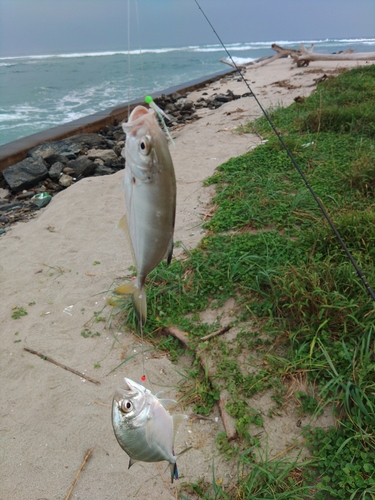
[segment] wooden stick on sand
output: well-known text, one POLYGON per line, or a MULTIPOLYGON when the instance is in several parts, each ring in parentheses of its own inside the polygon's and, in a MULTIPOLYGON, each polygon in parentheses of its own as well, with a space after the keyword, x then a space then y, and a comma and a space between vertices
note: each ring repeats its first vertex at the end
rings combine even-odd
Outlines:
POLYGON ((32 349, 26 348, 23 349, 28 352, 29 352, 38 356, 43 359, 48 361, 60 367, 77 375, 86 380, 98 385, 100 382, 87 376, 84 374, 67 366, 60 363, 54 360, 48 356, 46 356, 32 349))
POLYGON ((69 500, 74 488, 79 476, 90 457, 92 453, 92 451, 94 450, 90 449, 86 452, 86 454, 82 463, 75 477, 67 495, 65 498, 65 500, 69 500))
POLYGON ((229 325, 225 327, 224 327, 217 331, 200 338, 201 341, 205 341, 210 339, 216 336, 221 335, 225 333, 231 329, 231 326, 229 325))

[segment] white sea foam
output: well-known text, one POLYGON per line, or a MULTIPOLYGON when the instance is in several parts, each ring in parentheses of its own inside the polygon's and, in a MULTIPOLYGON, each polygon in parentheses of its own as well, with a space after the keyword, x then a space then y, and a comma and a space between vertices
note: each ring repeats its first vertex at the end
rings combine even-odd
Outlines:
MULTIPOLYGON (((224 70, 224 66, 218 60, 222 57, 228 57, 220 43, 201 45, 193 44, 181 47, 144 48, 130 51, 130 74, 128 74, 128 50, 99 51, 7 57, 0 57, 0 70, 7 83, 7 91, 0 93, 0 145, 23 136, 83 117, 163 89, 224 70), (142 59, 137 56, 143 55, 142 59)), ((245 64, 261 57, 274 54, 271 48, 272 43, 297 49, 302 42, 307 46, 315 42, 315 51, 334 52, 352 47, 359 51, 374 51, 375 38, 361 38, 313 40, 244 41, 227 44, 226 47, 236 64, 245 64)))
MULTIPOLYGON (((249 63, 255 60, 254 58, 244 58, 233 56, 232 55, 232 60, 234 61, 236 65, 244 65, 249 63)), ((226 60, 229 62, 229 61, 228 57, 226 60)))
MULTIPOLYGON (((0 61, 21 60, 34 60, 60 58, 64 59, 71 58, 96 57, 104 57, 120 55, 136 55, 150 53, 163 54, 163 53, 184 51, 205 52, 214 52, 223 50, 222 44, 195 45, 191 45, 182 47, 146 48, 127 50, 100 51, 94 52, 79 52, 73 53, 51 54, 12 56, 0 57, 0 61)), ((371 45, 375 44, 375 38, 369 38, 325 39, 296 40, 250 41, 231 43, 225 45, 228 50, 255 50, 263 48, 270 48, 273 43, 283 46, 299 46, 301 43, 306 44, 319 44, 323 45, 330 44, 360 44, 371 45)), ((1 65, 10 63, 0 63, 1 65)))

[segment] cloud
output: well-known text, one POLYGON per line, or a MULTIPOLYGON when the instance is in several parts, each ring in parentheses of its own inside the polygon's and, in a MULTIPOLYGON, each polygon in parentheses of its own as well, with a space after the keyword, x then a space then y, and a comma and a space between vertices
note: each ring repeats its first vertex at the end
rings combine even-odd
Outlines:
MULTIPOLYGON (((216 36, 193 0, 130 0, 130 19, 128 23, 128 0, 0 0, 0 55, 34 54, 83 51, 123 50, 127 48, 129 27, 132 48, 139 48, 192 45, 217 42, 216 36)), ((224 42, 290 40, 321 38, 371 36, 373 32, 373 20, 375 16, 375 2, 371 0, 356 0, 355 10, 351 0, 222 0, 197 0, 224 42)))

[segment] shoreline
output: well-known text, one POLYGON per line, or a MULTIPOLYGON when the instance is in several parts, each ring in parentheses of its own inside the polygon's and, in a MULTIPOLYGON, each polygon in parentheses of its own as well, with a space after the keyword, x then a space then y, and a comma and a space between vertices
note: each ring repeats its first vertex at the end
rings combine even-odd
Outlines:
MULTIPOLYGON (((0 240, 0 279, 3 292, 2 309, 2 346, 0 372, 3 382, 1 399, 3 451, 1 459, 3 479, 0 489, 2 497, 23 500, 34 498, 65 498, 70 486, 87 450, 94 449, 75 487, 72 499, 112 500, 121 491, 128 491, 128 498, 159 498, 165 500, 178 496, 179 481, 170 486, 165 464, 136 464, 128 471, 128 458, 116 443, 111 424, 111 401, 115 390, 125 376, 137 381, 143 372, 138 339, 134 334, 116 326, 105 300, 114 283, 123 281, 132 263, 131 252, 125 236, 114 228, 125 212, 124 195, 121 186, 123 172, 119 171, 109 176, 85 178, 54 196, 51 203, 26 224, 17 222, 0 240), (25 347, 39 352, 100 382, 93 384, 26 351, 25 347), (22 308, 27 313, 18 318, 11 317, 22 308), (102 315, 107 322, 95 322, 102 315)), ((203 187, 203 182, 223 163, 232 157, 240 156, 260 144, 261 139, 255 135, 238 133, 239 128, 261 115, 253 97, 248 96, 225 104, 217 109, 199 109, 199 120, 176 128, 172 133, 175 145, 170 147, 177 178, 177 207, 175 237, 188 250, 195 248, 205 234, 201 223, 212 208, 209 204, 214 187, 203 187)), ((215 460, 215 475, 227 484, 238 475, 236 465, 227 462, 217 453, 216 435, 224 430, 219 410, 216 406, 209 420, 195 419, 179 427, 176 442, 176 453, 191 445, 191 450, 177 459, 183 483, 212 482, 212 464, 215 460)), ((246 70, 245 76, 265 109, 292 104, 297 97, 309 95, 316 87, 315 79, 365 64, 351 63, 318 63, 306 69, 291 67, 291 60, 281 59, 273 64, 246 70)), ((189 366, 190 359, 184 356, 175 366, 164 352, 148 351, 146 360, 147 386, 152 392, 165 391, 167 397, 176 399, 182 371, 189 366)), ((269 456, 274 456, 286 449, 291 442, 300 442, 302 430, 294 424, 298 418, 293 407, 263 430, 267 434, 269 456)), ((190 93, 189 98, 196 101, 205 93, 232 91, 243 95, 245 85, 234 78, 223 78, 190 93)), ((220 322, 233 305, 226 308, 205 310, 200 317, 206 323, 220 322)), ((254 401, 254 405, 266 416, 270 402, 265 398, 254 401)), ((324 428, 331 424, 329 416, 318 416, 319 425, 324 428)), ((173 257, 181 256, 183 249, 177 248, 173 257)))
MULTIPOLYGON (((82 117, 76 120, 59 125, 13 141, 0 146, 0 173, 6 168, 24 159, 27 155, 27 151, 43 143, 61 140, 77 134, 90 133, 96 133, 106 126, 115 124, 116 122, 125 120, 129 114, 136 105, 145 103, 143 99, 135 99, 117 106, 111 107, 93 114, 82 117)), ((210 75, 159 91, 154 92, 151 96, 155 99, 164 94, 168 96, 174 93, 182 93, 191 92, 215 81, 227 75, 234 74, 236 70, 226 70, 210 75)))

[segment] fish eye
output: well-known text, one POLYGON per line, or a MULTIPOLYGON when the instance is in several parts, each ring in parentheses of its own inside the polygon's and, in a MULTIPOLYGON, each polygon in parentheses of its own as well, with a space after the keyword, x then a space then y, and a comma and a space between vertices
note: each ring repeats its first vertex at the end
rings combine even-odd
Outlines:
POLYGON ((122 400, 119 406, 121 407, 119 409, 124 413, 128 413, 133 409, 133 405, 131 401, 127 400, 122 400))
POLYGON ((139 145, 139 149, 141 154, 145 156, 146 156, 150 153, 151 149, 151 142, 149 137, 147 136, 145 136, 140 140, 139 145))

